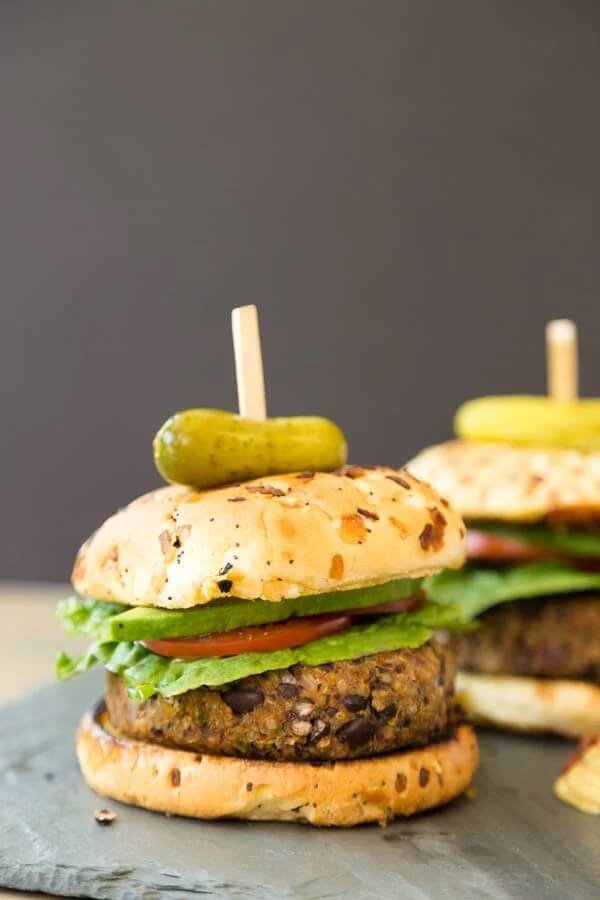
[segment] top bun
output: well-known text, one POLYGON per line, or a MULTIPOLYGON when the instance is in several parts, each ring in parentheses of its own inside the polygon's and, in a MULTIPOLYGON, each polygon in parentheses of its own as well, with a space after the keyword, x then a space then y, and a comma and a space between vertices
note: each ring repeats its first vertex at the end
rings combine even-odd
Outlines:
POLYGON ((459 567, 464 561, 463 521, 433 489, 405 472, 384 468, 346 467, 335 473, 304 473, 272 476, 202 492, 180 486, 166 486, 140 498, 108 519, 80 550, 73 571, 72 582, 79 594, 139 606, 186 608, 228 596, 249 599, 260 598, 271 601, 380 583, 396 578, 425 576, 446 567, 459 567))
POLYGON ((490 519, 514 522, 535 522, 547 518, 574 522, 600 517, 600 452, 582 453, 574 450, 525 448, 501 444, 483 444, 474 442, 452 441, 424 450, 407 465, 410 471, 429 481, 446 496, 466 519, 490 519))

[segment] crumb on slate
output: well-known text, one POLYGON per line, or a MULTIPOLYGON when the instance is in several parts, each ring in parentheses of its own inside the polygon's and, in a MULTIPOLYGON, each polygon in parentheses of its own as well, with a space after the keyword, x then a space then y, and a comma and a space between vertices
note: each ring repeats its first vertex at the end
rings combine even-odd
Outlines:
POLYGON ((110 810, 104 809, 100 809, 95 812, 94 815, 96 822, 104 826, 109 826, 114 822, 116 818, 116 814, 110 810))

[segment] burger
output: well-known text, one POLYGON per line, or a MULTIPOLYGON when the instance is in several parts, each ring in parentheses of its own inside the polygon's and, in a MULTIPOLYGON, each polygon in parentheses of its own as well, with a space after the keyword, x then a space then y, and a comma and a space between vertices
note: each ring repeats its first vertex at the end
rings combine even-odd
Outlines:
POLYGON ((326 826, 349 826, 371 821, 382 823, 445 803, 469 787, 477 762, 476 738, 455 704, 453 653, 434 638, 438 629, 462 627, 463 612, 454 604, 425 599, 421 587, 424 577, 463 564, 464 530, 460 517, 432 488, 401 470, 347 466, 337 471, 274 475, 204 491, 172 484, 139 498, 107 520, 81 548, 72 573, 76 595, 62 603, 59 614, 68 631, 86 633, 93 643, 79 660, 61 653, 57 670, 63 679, 101 663, 108 672, 104 699, 83 717, 77 736, 77 755, 86 782, 99 794, 129 804, 188 817, 294 821, 326 826))
POLYGON ((427 580, 427 591, 432 600, 461 603, 467 618, 476 617, 476 627, 452 638, 458 666, 457 691, 464 706, 475 719, 508 729, 553 732, 571 737, 600 731, 600 452, 457 440, 424 450, 408 466, 411 472, 432 482, 466 519, 468 565, 460 572, 445 572, 427 580))

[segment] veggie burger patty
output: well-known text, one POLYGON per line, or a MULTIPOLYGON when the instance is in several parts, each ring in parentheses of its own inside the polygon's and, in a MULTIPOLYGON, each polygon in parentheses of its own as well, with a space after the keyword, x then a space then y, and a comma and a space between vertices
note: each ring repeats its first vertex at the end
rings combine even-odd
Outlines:
POLYGON ((108 674, 106 702, 111 723, 117 732, 131 738, 194 751, 279 760, 334 760, 354 758, 424 744, 445 734, 452 719, 454 667, 450 652, 433 641, 415 650, 403 650, 312 667, 298 665, 242 679, 217 689, 204 687, 170 698, 156 696, 141 704, 129 699, 124 682, 120 677, 108 674))
POLYGON ((477 629, 454 637, 453 645, 457 656, 457 666, 465 670, 493 674, 509 674, 553 678, 583 678, 600 684, 600 597, 596 596, 566 596, 518 601, 489 610, 479 618, 477 629))

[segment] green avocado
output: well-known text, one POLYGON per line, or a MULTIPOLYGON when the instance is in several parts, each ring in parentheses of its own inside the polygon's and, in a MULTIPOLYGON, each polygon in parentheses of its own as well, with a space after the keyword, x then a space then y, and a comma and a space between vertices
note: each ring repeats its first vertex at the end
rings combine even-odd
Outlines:
POLYGON ((169 610, 152 607, 123 607, 83 598, 70 598, 59 605, 59 616, 66 630, 91 634, 105 641, 126 641, 149 640, 167 637, 178 637, 227 631, 243 627, 280 621, 296 616, 302 617, 354 608, 366 608, 394 600, 407 598, 415 594, 421 586, 421 579, 401 579, 374 586, 301 597, 275 602, 256 600, 225 599, 183 610, 169 610), (110 612, 103 608, 110 607, 110 612))

